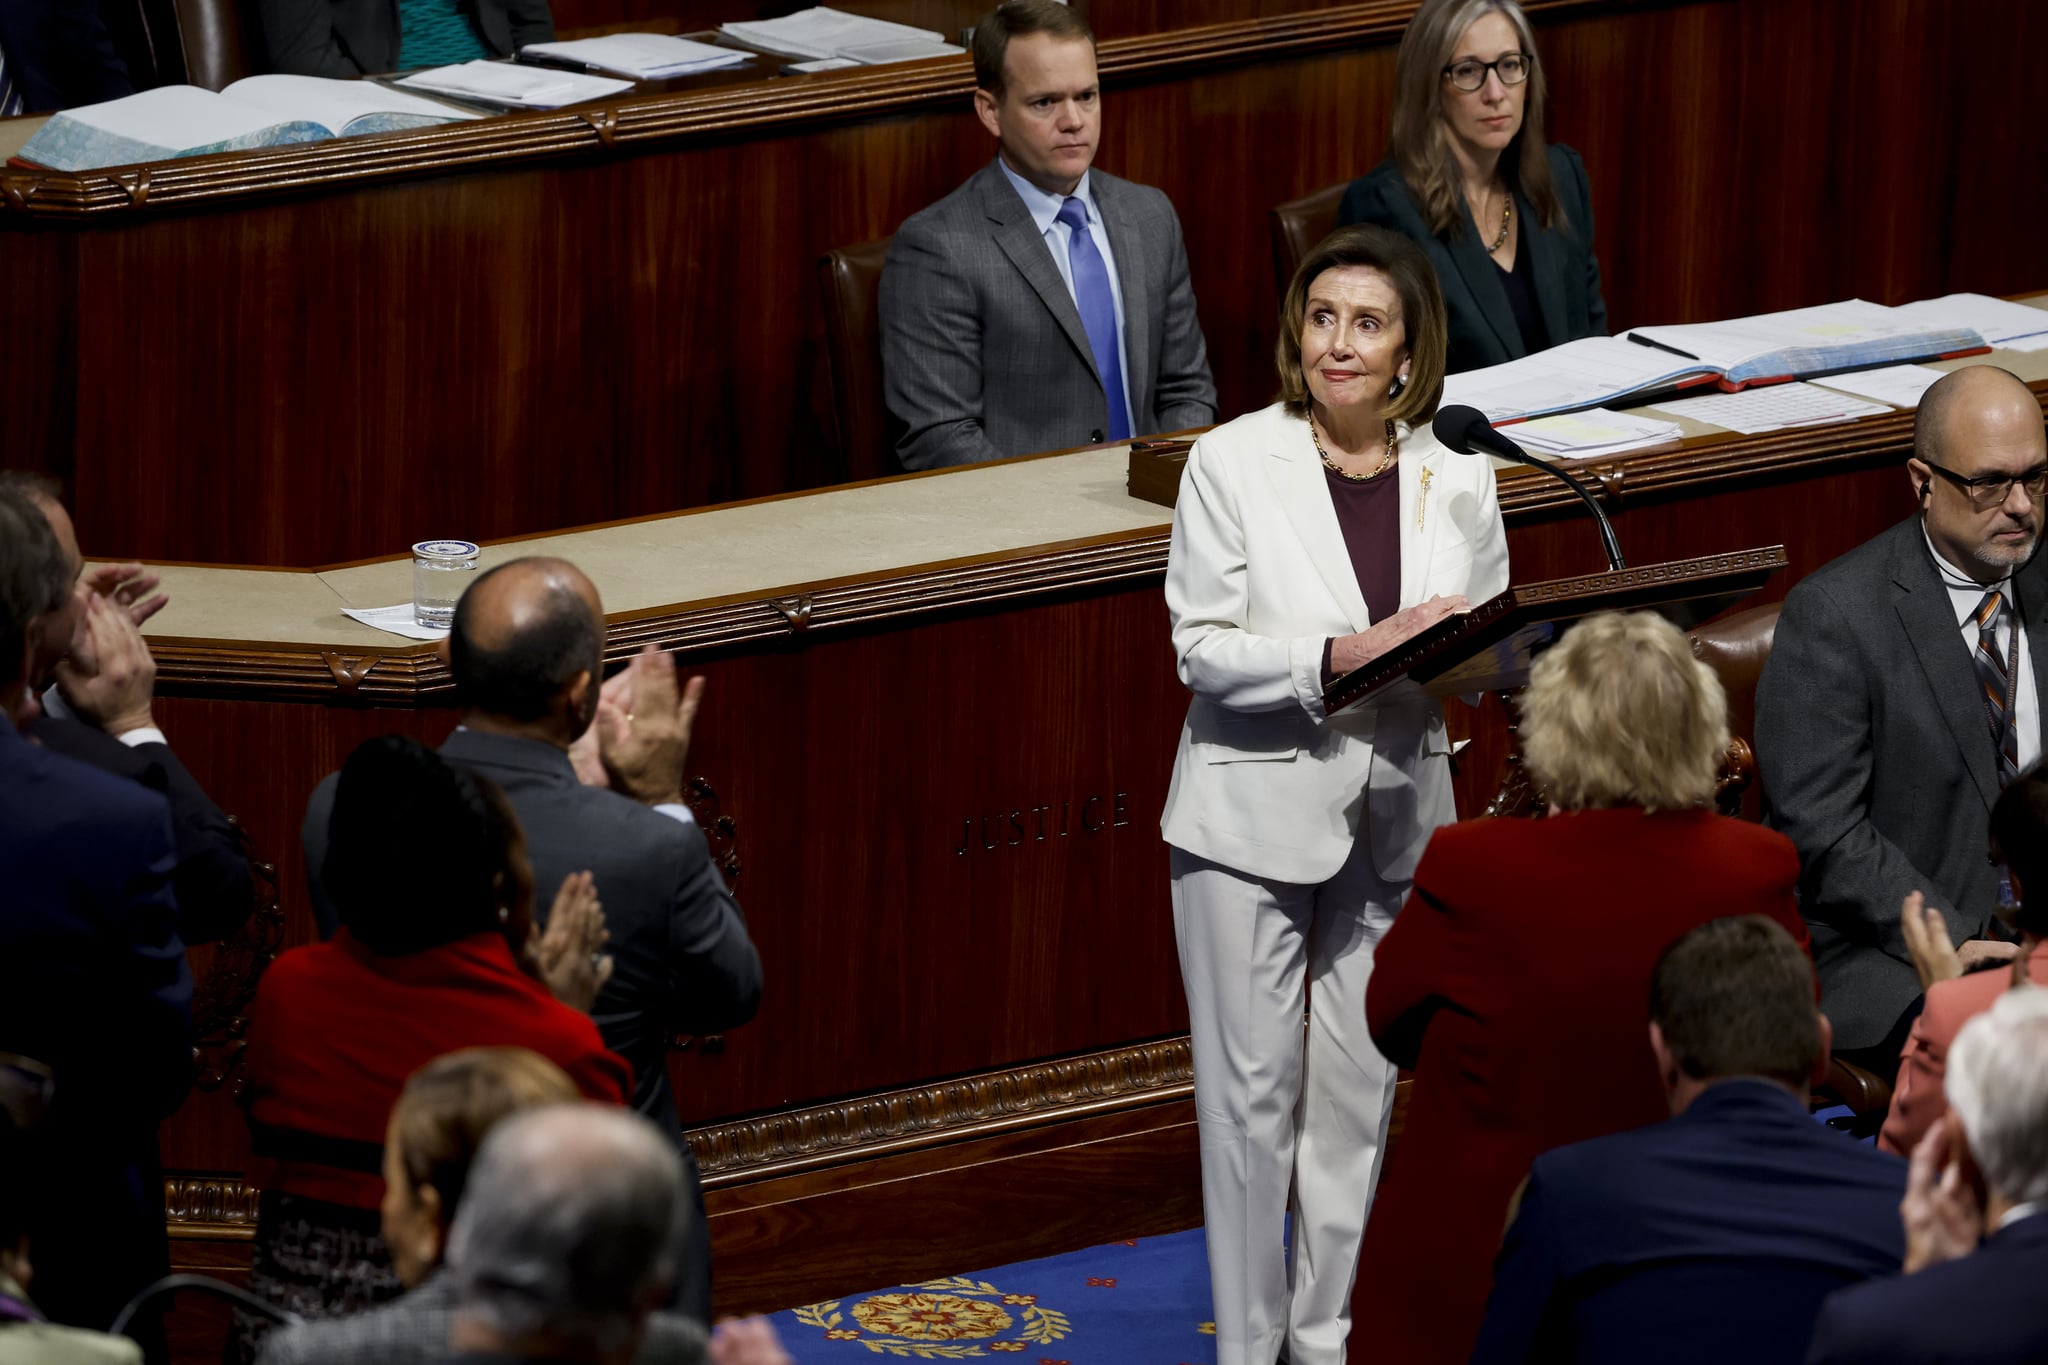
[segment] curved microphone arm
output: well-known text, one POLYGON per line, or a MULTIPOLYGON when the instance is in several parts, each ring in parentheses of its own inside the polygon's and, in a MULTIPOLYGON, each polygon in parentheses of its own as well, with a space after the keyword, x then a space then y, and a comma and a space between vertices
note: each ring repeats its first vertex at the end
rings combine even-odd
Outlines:
POLYGON ((1469 406, 1453 405, 1439 410, 1432 424, 1432 432, 1442 444, 1459 453, 1472 454, 1482 450, 1545 472, 1563 481, 1585 504, 1594 518, 1611 571, 1619 571, 1627 567, 1611 522, 1591 492, 1579 479, 1556 464, 1535 458, 1510 439, 1494 429, 1481 412, 1469 406))

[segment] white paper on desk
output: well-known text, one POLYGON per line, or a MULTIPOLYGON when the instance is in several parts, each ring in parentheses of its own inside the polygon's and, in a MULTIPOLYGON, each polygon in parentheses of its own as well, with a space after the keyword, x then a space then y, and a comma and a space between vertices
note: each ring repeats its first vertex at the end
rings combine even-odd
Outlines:
POLYGON ((520 52, 587 65, 638 80, 663 79, 745 63, 754 55, 737 49, 720 47, 670 35, 623 33, 570 41, 528 44, 520 52))
POLYGON ((881 43, 918 40, 942 44, 945 35, 936 32, 816 6, 781 18, 762 21, 736 21, 721 25, 721 33, 765 51, 802 59, 813 59, 842 55, 845 49, 881 43))
POLYGON ((1921 365, 1907 364, 1818 378, 1813 381, 1818 386, 1867 398, 1896 407, 1910 409, 1917 407, 1927 388, 1945 376, 1944 371, 1921 365))
POLYGON ((1592 406, 1632 393, 1663 387, 1700 372, 1699 364, 1669 352, 1616 337, 1592 335, 1491 367, 1447 376, 1442 402, 1474 406, 1495 422, 1592 406))
POLYGON ((409 602, 393 606, 373 608, 341 608, 344 615, 374 629, 418 640, 441 640, 450 633, 449 628, 421 626, 417 623, 413 604, 409 602))
POLYGON ((955 45, 923 39, 911 39, 842 46, 837 55, 861 65, 876 65, 919 60, 951 55, 964 55, 965 49, 955 45))
POLYGON ((1996 343, 1999 349, 2020 352, 2034 352, 2048 349, 2048 332, 2024 337, 2012 338, 1996 343))
POLYGON ((1891 411, 1887 407, 1805 383, 1790 383, 1704 397, 1657 403, 1657 410, 1746 434, 1756 434, 1790 427, 1834 423, 1891 411))
POLYGON ((1564 458, 1594 458, 1676 441, 1683 435, 1678 423, 1600 408, 1594 408, 1572 413, 1540 418, 1514 426, 1506 434, 1532 452, 1564 458))
POLYGON ((1959 293, 1899 306, 1894 312, 1931 326, 1961 327, 1975 330, 1992 346, 2013 349, 2037 349, 2048 344, 2048 338, 2035 347, 2011 347, 2013 341, 2048 334, 2048 311, 1981 294, 1959 293))
POLYGON ((421 71, 400 79, 397 84, 515 108, 551 109, 588 100, 598 99, 631 90, 633 81, 494 61, 479 60, 466 63, 421 71))

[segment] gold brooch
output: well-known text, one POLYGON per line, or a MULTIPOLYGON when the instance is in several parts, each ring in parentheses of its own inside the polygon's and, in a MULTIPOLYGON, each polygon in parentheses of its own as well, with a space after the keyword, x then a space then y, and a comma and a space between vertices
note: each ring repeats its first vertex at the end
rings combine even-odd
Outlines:
POLYGON ((1427 496, 1432 476, 1432 470, 1426 466, 1420 470, 1420 488, 1417 501, 1417 518, 1416 525, 1419 532, 1423 527, 1427 496))

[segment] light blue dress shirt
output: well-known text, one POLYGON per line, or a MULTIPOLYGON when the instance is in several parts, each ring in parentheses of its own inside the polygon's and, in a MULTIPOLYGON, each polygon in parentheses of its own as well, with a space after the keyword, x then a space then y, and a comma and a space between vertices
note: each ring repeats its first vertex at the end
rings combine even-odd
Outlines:
MULTIPOLYGON (((1150 414, 1140 414, 1131 400, 1130 367, 1126 337, 1126 315, 1118 267, 1106 226, 1091 190, 1090 173, 1085 171, 1073 193, 1085 207, 1091 238, 1101 256, 1111 284, 1115 310, 1120 371, 1124 379, 1124 401, 1134 437, 1147 432, 1150 414)), ((1023 202, 1042 235, 1071 297, 1075 298, 1069 250, 1071 230, 1056 218, 1066 197, 1046 192, 1016 173, 999 154, 997 162, 1023 202)))

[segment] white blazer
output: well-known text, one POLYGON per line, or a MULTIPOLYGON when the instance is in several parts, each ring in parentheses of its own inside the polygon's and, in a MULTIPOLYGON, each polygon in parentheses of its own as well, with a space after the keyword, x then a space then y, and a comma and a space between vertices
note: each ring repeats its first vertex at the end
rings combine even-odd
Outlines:
MULTIPOLYGON (((1188 459, 1176 506, 1165 587, 1179 674, 1194 696, 1183 728, 1161 826, 1167 843, 1204 859, 1265 880, 1316 885, 1335 875, 1349 856, 1364 819, 1378 875, 1389 883, 1407 881, 1434 828, 1456 820, 1440 706, 1415 685, 1402 682, 1374 702, 1330 718, 1322 709, 1321 668, 1326 639, 1364 630, 1371 624, 1308 427, 1277 404, 1214 429, 1198 439, 1188 459)), ((1449 452, 1426 430, 1403 430, 1398 465, 1402 609, 1440 594, 1463 594, 1475 605, 1507 588, 1508 556, 1490 457, 1449 452)))

